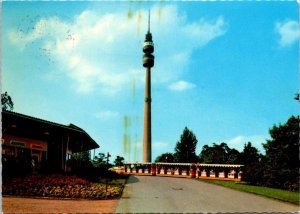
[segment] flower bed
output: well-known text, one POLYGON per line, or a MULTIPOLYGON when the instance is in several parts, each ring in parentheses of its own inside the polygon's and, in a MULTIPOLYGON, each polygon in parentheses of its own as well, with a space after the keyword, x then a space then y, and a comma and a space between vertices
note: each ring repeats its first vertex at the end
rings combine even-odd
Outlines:
POLYGON ((106 190, 106 185, 99 183, 92 183, 80 178, 73 176, 67 176, 57 175, 45 176, 37 175, 35 176, 30 176, 23 178, 15 178, 7 180, 3 180, 2 191, 3 195, 29 196, 42 197, 71 198, 84 199, 93 199, 116 198, 120 197, 123 189, 123 185, 117 184, 107 186, 107 193, 106 190))

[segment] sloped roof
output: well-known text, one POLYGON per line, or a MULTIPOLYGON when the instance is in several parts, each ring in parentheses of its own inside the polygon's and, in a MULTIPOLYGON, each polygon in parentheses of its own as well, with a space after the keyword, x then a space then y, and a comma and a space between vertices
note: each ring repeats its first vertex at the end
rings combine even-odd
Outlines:
POLYGON ((79 127, 73 124, 65 125, 34 117, 14 112, 10 111, 2 110, 2 134, 16 133, 20 135, 25 135, 30 137, 34 137, 39 139, 46 138, 49 134, 58 135, 63 133, 67 133, 71 135, 75 138, 80 138, 84 143, 83 150, 89 150, 99 148, 99 145, 89 135, 89 134, 79 127))

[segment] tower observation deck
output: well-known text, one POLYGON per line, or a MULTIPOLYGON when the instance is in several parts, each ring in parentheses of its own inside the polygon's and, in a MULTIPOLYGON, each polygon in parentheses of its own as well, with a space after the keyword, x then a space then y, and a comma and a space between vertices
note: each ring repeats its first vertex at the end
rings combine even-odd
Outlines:
POLYGON ((145 89, 145 93, 144 114, 144 126, 143 145, 143 162, 151 162, 151 100, 151 69, 154 65, 154 55, 151 54, 154 52, 154 45, 152 39, 152 35, 150 32, 150 12, 149 10, 148 27, 148 31, 145 37, 143 48, 144 55, 143 56, 143 65, 146 69, 145 89))

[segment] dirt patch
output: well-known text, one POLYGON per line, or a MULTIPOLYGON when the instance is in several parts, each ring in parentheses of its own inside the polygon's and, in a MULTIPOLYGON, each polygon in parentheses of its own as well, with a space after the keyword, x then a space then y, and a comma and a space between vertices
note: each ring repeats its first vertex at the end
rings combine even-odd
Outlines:
POLYGON ((46 199, 33 199, 29 198, 9 197, 2 197, 2 211, 5 213, 114 213, 116 209, 117 203, 118 205, 118 200, 68 200, 46 199))

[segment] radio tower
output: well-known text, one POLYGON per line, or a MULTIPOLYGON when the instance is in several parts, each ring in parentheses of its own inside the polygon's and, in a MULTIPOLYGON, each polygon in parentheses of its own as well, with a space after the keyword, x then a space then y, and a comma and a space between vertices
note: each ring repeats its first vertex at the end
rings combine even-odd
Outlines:
POLYGON ((144 115, 144 126, 143 145, 143 162, 151 162, 151 69, 154 65, 154 57, 152 54, 154 51, 154 45, 152 39, 152 35, 150 32, 150 11, 149 9, 148 26, 148 31, 145 37, 143 48, 144 55, 143 56, 143 65, 146 69, 145 90, 145 94, 144 115))

